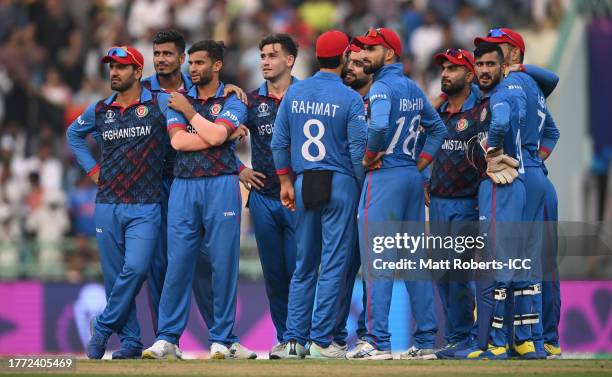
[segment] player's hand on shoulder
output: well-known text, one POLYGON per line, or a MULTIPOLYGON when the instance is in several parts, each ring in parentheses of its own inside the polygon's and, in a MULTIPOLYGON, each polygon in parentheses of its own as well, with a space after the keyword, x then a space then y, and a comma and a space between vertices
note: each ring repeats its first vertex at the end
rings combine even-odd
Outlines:
POLYGON ((89 176, 96 185, 99 183, 99 170, 94 173, 89 176))
POLYGON ((258 190, 262 189, 264 185, 264 181, 267 177, 262 173, 249 168, 244 168, 239 174, 239 179, 248 190, 251 190, 251 186, 258 190))
POLYGON ((186 97, 182 93, 176 92, 172 92, 168 98, 168 106, 173 109, 184 114, 190 109, 192 109, 192 106, 186 97))
POLYGON ((248 97, 246 93, 246 92, 239 87, 235 85, 231 84, 226 84, 224 88, 223 96, 225 97, 231 94, 235 94, 238 99, 246 105, 247 103, 248 105, 248 97))

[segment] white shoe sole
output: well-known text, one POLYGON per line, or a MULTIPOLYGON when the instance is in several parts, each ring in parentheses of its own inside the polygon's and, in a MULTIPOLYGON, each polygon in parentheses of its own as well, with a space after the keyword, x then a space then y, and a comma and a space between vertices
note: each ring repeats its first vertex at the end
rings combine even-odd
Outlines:
POLYGON ((438 357, 434 354, 429 354, 431 355, 416 356, 418 357, 402 356, 400 354, 400 359, 403 360, 436 360, 437 358, 438 357))
POLYGON ((370 356, 358 358, 348 358, 348 360, 355 360, 359 361, 368 360, 393 360, 393 356, 391 355, 373 355, 375 356, 370 356))

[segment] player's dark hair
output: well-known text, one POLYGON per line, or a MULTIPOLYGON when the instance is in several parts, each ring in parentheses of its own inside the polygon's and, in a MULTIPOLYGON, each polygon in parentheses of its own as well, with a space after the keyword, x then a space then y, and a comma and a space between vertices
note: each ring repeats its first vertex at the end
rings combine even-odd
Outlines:
POLYGON ((323 57, 317 57, 317 58, 320 68, 325 69, 334 69, 338 68, 341 64, 342 60, 342 55, 338 55, 340 56, 321 58, 323 57))
POLYGON ((297 59, 298 51, 298 46, 294 39, 290 35, 283 33, 275 33, 267 36, 260 41, 259 45, 259 49, 262 50, 266 45, 275 44, 280 44, 282 49, 289 55, 293 55, 297 59))
POLYGON ((152 40, 153 44, 174 43, 179 53, 182 54, 185 52, 186 43, 184 38, 181 33, 174 29, 165 29, 157 32, 152 40))
POLYGON ((479 58, 488 53, 496 52, 498 57, 498 61, 499 61, 501 65, 504 61, 504 56, 501 48, 498 44, 483 42, 477 45, 474 51, 474 57, 479 58))
POLYGON ((219 61, 223 62, 225 46, 223 41, 206 40, 202 40, 195 43, 188 49, 188 55, 198 51, 206 51, 213 62, 219 61))

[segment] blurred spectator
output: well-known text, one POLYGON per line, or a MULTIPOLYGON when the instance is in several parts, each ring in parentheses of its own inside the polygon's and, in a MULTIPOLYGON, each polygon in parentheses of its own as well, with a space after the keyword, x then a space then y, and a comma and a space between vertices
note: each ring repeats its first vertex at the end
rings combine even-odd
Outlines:
POLYGON ((31 232, 35 234, 38 247, 38 256, 39 274, 44 278, 60 279, 64 274, 63 236, 69 230, 70 224, 69 220, 65 207, 65 199, 63 193, 58 190, 46 190, 43 195, 41 205, 34 209, 27 219, 26 224, 26 228, 31 232))
POLYGON ((64 47, 68 46, 71 33, 76 30, 76 25, 68 12, 65 12, 61 0, 39 0, 32 2, 29 8, 29 17, 35 26, 36 31, 35 35, 37 43, 45 47, 48 54, 48 58, 47 62, 52 65, 57 65, 58 61, 58 54, 64 47))
POLYGON ((27 214, 29 216, 34 213, 40 209, 43 203, 44 195, 44 190, 40 182, 40 177, 39 173, 35 172, 31 172, 28 176, 28 181, 30 189, 26 197, 27 214))
POLYGON ((59 72, 56 68, 52 67, 47 70, 45 80, 41 88, 41 94, 45 100, 46 100, 50 103, 59 107, 63 107, 67 105, 71 98, 71 89, 63 82, 59 72))
POLYGON ((96 185, 92 182, 91 178, 86 174, 82 174, 77 183, 75 188, 69 191, 68 198, 69 210, 73 220, 73 229, 75 234, 77 235, 89 237, 95 237, 95 219, 94 214, 97 189, 96 185))
POLYGON ((423 14, 420 10, 416 8, 415 1, 411 0, 405 1, 403 6, 401 19, 403 32, 403 40, 411 43, 405 43, 405 54, 411 54, 413 47, 411 42, 412 36, 415 30, 422 25, 423 21, 423 14))
POLYGON ((40 145, 36 155, 28 159, 26 164, 29 171, 38 174, 40 178, 40 183, 43 190, 49 190, 49 191, 61 189, 62 175, 63 169, 60 160, 52 154, 52 146, 46 142, 40 145))
POLYGON ((416 29, 412 35, 410 42, 411 50, 415 58, 414 61, 414 67, 416 71, 420 73, 424 72, 430 62, 433 55, 441 49, 444 37, 442 25, 438 21, 437 15, 432 9, 425 12, 422 26, 416 29))
POLYGON ((291 24, 294 19, 295 10, 288 4, 286 0, 270 0, 269 5, 270 9, 268 13, 269 15, 269 29, 271 33, 284 33, 291 28, 291 24))
POLYGON ((477 16, 473 7, 469 3, 465 2, 460 5, 457 15, 451 20, 451 30, 455 42, 452 46, 463 48, 469 50, 473 50, 473 44, 474 36, 481 36, 486 34, 487 30, 483 23, 477 16))
POLYGON ((326 0, 307 0, 302 4, 298 10, 302 20, 314 31, 319 34, 331 28, 335 21, 334 15, 336 14, 336 6, 332 1, 326 0))
POLYGON ((139 39, 145 36, 151 28, 158 29, 168 27, 170 22, 169 15, 169 8, 170 2, 165 0, 136 0, 132 2, 127 22, 128 32, 132 38, 139 39))

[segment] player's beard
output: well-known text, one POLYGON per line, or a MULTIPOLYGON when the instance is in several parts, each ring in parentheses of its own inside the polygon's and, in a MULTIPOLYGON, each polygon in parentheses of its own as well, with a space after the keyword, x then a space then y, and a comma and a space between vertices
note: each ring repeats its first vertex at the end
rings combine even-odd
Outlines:
POLYGON ((126 81, 117 83, 115 85, 111 80, 111 89, 118 92, 124 92, 130 89, 134 84, 136 80, 135 76, 131 75, 126 81))
POLYGON ((355 77, 350 84, 348 84, 352 89, 356 90, 356 91, 361 89, 366 86, 369 82, 369 78, 368 76, 360 78, 359 78, 355 77))
POLYGON ((460 92, 464 89, 466 84, 465 80, 461 80, 453 83, 450 80, 448 85, 443 84, 442 82, 441 88, 442 92, 449 96, 450 96, 454 95, 460 92))
POLYGON ((200 74, 199 79, 197 82, 193 82, 194 85, 203 86, 205 86, 211 82, 213 77, 212 66, 211 69, 200 74))
POLYGON ((383 54, 378 61, 372 61, 370 65, 365 65, 363 69, 365 74, 372 74, 379 70, 379 69, 383 67, 384 63, 385 56, 383 54))
POLYGON ((498 85, 501 80, 502 76, 502 74, 501 69, 497 74, 493 74, 489 75, 490 79, 490 83, 487 85, 482 84, 480 80, 481 77, 482 79, 482 74, 478 79, 478 85, 481 90, 482 91, 486 92, 490 92, 492 90, 498 85))

